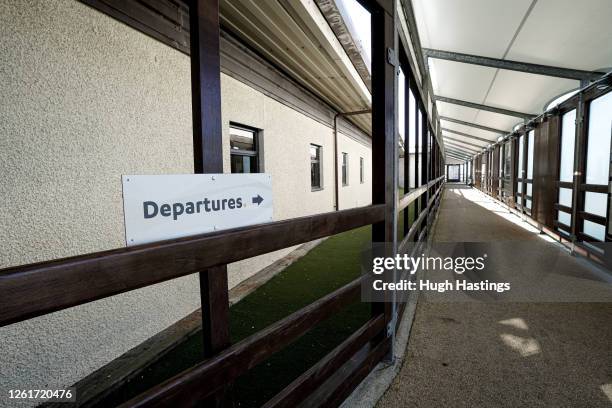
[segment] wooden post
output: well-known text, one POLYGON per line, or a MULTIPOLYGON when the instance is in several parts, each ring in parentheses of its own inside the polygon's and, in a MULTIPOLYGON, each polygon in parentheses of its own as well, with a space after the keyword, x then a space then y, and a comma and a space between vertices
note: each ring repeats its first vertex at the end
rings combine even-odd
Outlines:
POLYGON ((585 111, 586 105, 582 91, 578 99, 576 118, 576 124, 574 166, 573 186, 571 232, 571 236, 573 240, 578 241, 578 235, 582 229, 582 221, 579 217, 579 213, 582 209, 584 204, 584 193, 580 191, 580 186, 585 179, 586 145, 587 140, 585 121, 586 116, 585 111))
MULTIPOLYGON (((190 4, 191 68, 194 173, 223 173, 223 166, 220 73, 219 39, 219 0, 192 0, 190 4)), ((226 266, 222 265, 200 272, 200 281, 204 350, 204 357, 210 357, 230 345, 229 326, 229 310, 227 272, 226 266)))
MULTIPOLYGON (((422 122, 421 133, 421 143, 422 147, 421 150, 422 164, 421 168, 422 174, 422 184, 426 186, 428 183, 428 138, 427 134, 428 126, 428 118, 426 108, 427 108, 425 100, 423 102, 422 122)), ((429 198, 429 189, 427 188, 425 193, 420 197, 421 203, 421 210, 427 209, 429 198)), ((423 229, 427 229, 427 222, 421 223, 421 228, 419 236, 423 229)))
MULTIPOLYGON (((395 3, 386 1, 382 2, 378 0, 379 5, 371 10, 372 16, 372 140, 372 198, 373 204, 385 204, 385 220, 372 225, 372 243, 393 243, 394 200, 396 187, 394 183, 394 169, 396 145, 395 138, 395 101, 394 88, 397 59, 394 47, 395 26, 394 13, 394 7, 382 3, 395 3)), ((390 302, 372 303, 372 313, 375 317, 383 313, 387 327, 393 323, 392 306, 390 302)), ((383 336, 378 341, 385 341, 389 333, 387 329, 387 336, 383 336)), ((391 353, 386 359, 393 358, 391 353)))
MULTIPOLYGON (((409 69, 409 64, 405 64, 406 69, 404 73, 405 74, 404 91, 404 119, 404 160, 403 166, 404 178, 404 194, 407 194, 410 190, 410 136, 409 132, 410 126, 410 115, 409 113, 411 108, 410 103, 410 88, 412 80, 412 74, 409 69)), ((403 210, 404 217, 403 220, 403 229, 404 233, 402 236, 402 240, 408 232, 410 227, 409 212, 409 206, 403 210)))

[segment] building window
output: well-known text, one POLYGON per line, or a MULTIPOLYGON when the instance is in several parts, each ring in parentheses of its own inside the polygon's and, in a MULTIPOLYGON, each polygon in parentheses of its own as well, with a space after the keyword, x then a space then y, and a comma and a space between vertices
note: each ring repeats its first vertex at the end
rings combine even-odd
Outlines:
POLYGON ((360 157, 360 183, 363 184, 364 182, 364 158, 362 157, 360 157))
POLYGON ((254 129, 232 124, 230 126, 230 141, 231 173, 256 173, 260 171, 258 157, 258 131, 254 129))
POLYGON ((311 169, 311 189, 314 191, 323 189, 322 176, 322 147, 317 145, 311 144, 310 147, 311 169))
POLYGON ((342 155, 342 185, 344 186, 348 186, 348 154, 343 152, 342 155))

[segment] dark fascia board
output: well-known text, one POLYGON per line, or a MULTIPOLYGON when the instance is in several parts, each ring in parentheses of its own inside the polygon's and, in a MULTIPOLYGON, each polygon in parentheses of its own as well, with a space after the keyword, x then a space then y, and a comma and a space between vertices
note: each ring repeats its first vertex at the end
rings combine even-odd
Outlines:
MULTIPOLYGON (((221 72, 242 82, 287 106, 311 118, 328 127, 333 128, 333 118, 337 112, 319 97, 301 85, 277 67, 222 28, 220 38, 221 72)), ((178 0, 173 3, 152 0, 130 1, 102 0, 79 0, 83 3, 189 56, 189 10, 186 2, 178 0)), ((371 137, 354 124, 342 124, 342 133, 367 146, 371 146, 371 137)))
POLYGON ((178 0, 171 2, 163 2, 152 0, 133 1, 113 0, 78 0, 81 2, 151 37, 188 55, 190 51, 189 40, 190 36, 189 27, 189 8, 186 1, 178 0))
POLYGON ((435 95, 434 98, 437 101, 458 105, 476 109, 488 111, 499 114, 510 116, 517 117, 527 120, 529 120, 537 116, 537 114, 526 113, 495 107, 457 99, 441 96, 435 95))
POLYGON ((424 55, 429 58, 448 60, 457 62, 515 71, 523 72, 533 74, 556 77, 582 81, 587 80, 591 81, 596 80, 605 74, 604 72, 599 72, 580 70, 515 61, 487 57, 469 54, 432 49, 423 49, 424 55))

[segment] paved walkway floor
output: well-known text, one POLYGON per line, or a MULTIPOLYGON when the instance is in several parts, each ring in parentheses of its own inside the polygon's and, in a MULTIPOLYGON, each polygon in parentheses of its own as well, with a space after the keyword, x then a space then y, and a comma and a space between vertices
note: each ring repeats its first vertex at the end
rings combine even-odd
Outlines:
MULTIPOLYGON (((612 407, 612 303, 436 303, 419 300, 418 306, 407 352, 400 372, 379 402, 379 407, 612 407)), ((475 190, 453 186, 445 190, 434 238, 436 242, 530 240, 536 245, 552 245, 512 215, 475 190)), ((580 274, 580 267, 573 262, 572 267, 580 274)))

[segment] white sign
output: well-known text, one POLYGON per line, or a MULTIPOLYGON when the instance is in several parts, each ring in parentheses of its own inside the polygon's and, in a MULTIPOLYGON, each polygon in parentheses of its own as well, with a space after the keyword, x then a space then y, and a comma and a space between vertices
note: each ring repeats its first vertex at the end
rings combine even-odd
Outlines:
POLYGON ((127 246, 138 245, 163 240, 271 221, 273 216, 271 176, 267 174, 196 174, 174 175, 132 175, 122 176, 125 229, 127 246))

